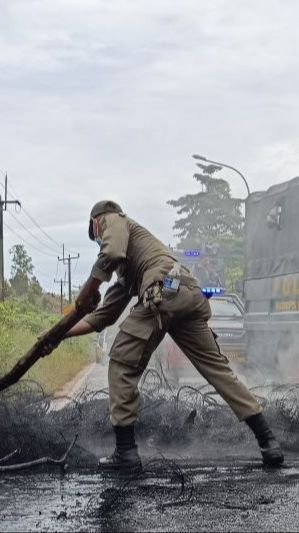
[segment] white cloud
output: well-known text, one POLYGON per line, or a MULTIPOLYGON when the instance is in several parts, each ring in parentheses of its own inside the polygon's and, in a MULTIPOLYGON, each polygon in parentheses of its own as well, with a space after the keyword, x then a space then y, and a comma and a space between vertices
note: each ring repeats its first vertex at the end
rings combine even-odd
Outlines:
POLYGON ((261 183, 263 190, 269 188, 271 185, 283 182, 293 178, 299 175, 299 138, 296 139, 288 140, 263 146, 257 154, 257 158, 250 169, 253 175, 259 176, 259 180, 256 183, 255 189, 260 190, 261 183))
MULTIPOLYGON (((87 275, 94 251, 86 241, 86 225, 90 208, 96 199, 112 197, 123 205, 130 215, 138 219, 167 242, 171 241, 175 211, 165 204, 168 199, 196 191, 198 184, 191 178, 196 168, 190 154, 198 152, 237 167, 245 174, 253 190, 298 174, 297 148, 299 135, 297 116, 298 107, 299 37, 297 26, 299 7, 293 0, 267 0, 242 3, 238 0, 215 0, 209 2, 166 0, 11 0, 1 3, 0 38, 0 168, 8 171, 9 181, 30 213, 54 235, 55 239, 83 252, 77 268, 87 275)), ((237 175, 228 172, 223 175, 231 182, 234 194, 245 196, 244 185, 237 175)), ((53 278, 53 265, 36 256, 36 263, 53 278)), ((5 243, 12 245, 13 239, 7 235, 5 243)))

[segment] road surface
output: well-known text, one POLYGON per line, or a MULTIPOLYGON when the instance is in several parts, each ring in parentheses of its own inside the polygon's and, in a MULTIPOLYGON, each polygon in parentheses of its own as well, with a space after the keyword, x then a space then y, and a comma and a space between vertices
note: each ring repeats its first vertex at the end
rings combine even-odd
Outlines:
MULTIPOLYGON (((195 440, 192 457, 188 459, 188 452, 184 444, 174 450, 165 444, 164 450, 149 446, 152 436, 147 441, 148 447, 141 448, 144 465, 143 474, 133 478, 105 478, 97 472, 96 463, 81 463, 81 468, 70 459, 69 469, 63 474, 57 466, 46 470, 37 469, 15 473, 0 473, 0 532, 85 531, 109 532, 176 531, 218 531, 222 532, 243 531, 299 531, 298 485, 299 477, 299 460, 293 453, 286 451, 286 465, 278 470, 263 470, 255 442, 244 446, 241 440, 225 451, 223 443, 231 436, 231 442, 235 439, 233 427, 225 427, 217 448, 208 433, 208 445, 204 449, 200 434, 195 440)), ((82 392, 90 396, 107 385, 107 368, 100 365, 92 365, 68 391, 80 396, 82 392)), ((85 410, 81 418, 81 432, 86 431, 100 411, 97 404, 88 421, 85 410)), ((100 442, 103 430, 103 418, 86 437, 86 441, 95 433, 95 443, 100 442)), ((154 413, 154 435, 160 422, 154 413)), ((62 416, 63 410, 60 405, 61 410, 51 412, 51 416, 62 416)), ((153 407, 159 414, 160 404, 154 402, 153 407)), ((84 442, 84 434, 79 437, 84 442)))

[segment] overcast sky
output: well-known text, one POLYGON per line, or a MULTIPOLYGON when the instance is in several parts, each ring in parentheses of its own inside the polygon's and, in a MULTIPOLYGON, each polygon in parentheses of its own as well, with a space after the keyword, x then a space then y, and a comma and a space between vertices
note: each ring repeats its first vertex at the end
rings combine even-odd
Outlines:
MULTIPOLYGON (((145 225, 167 244, 175 242, 172 229, 177 214, 165 201, 198 191, 198 184, 192 177, 196 169, 191 154, 197 153, 235 166, 245 174, 251 190, 260 190, 299 175, 299 34, 298 30, 299 4, 297 0, 212 0, 208 2, 197 0, 0 0, 0 170, 0 184, 7 171, 9 189, 22 203, 26 211, 16 213, 13 205, 4 214, 5 264, 6 278, 10 275, 9 247, 26 239, 25 245, 33 260, 36 275, 46 290, 59 289, 52 281, 64 275, 62 263, 57 264, 57 254, 63 251, 53 241, 80 255, 78 262, 73 262, 73 283, 78 285, 86 279, 98 251, 87 235, 89 212, 96 200, 112 198, 117 201, 129 215, 145 225), (53 240, 49 240, 33 223, 28 213, 53 240)), ((234 195, 246 197, 246 189, 240 177, 231 171, 221 175, 229 181, 234 195)))

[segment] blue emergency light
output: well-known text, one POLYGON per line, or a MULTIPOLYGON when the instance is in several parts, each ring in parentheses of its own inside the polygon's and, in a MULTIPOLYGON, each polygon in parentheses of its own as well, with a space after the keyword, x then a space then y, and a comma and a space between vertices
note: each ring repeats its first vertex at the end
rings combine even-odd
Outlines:
POLYGON ((189 249, 191 250, 186 250, 184 251, 184 255, 188 257, 197 257, 201 256, 201 251, 196 249, 189 249))
POLYGON ((210 298, 213 296, 219 296, 225 294, 225 288, 221 287, 205 287, 201 288, 202 293, 208 298, 210 298))

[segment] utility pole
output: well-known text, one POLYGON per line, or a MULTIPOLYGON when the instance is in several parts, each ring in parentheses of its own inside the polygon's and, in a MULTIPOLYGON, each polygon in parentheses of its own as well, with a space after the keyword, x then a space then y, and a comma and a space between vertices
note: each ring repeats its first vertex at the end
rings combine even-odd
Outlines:
POLYGON ((61 310, 61 314, 63 314, 63 284, 67 283, 63 279, 57 280, 54 279, 54 283, 60 283, 60 294, 61 310))
POLYGON ((63 261, 63 264, 67 264, 68 266, 68 292, 69 294, 68 301, 70 304, 72 300, 71 293, 71 261, 75 259, 78 259, 80 256, 78 253, 77 256, 75 256, 71 257, 69 253, 68 257, 65 257, 64 250, 64 243, 63 245, 63 257, 61 258, 58 257, 58 261, 63 261))
POLYGON ((7 173, 5 176, 5 186, 4 201, 0 194, 0 301, 4 301, 5 295, 4 269, 4 249, 3 228, 3 212, 7 210, 7 204, 18 204, 21 208, 21 203, 17 200, 7 200, 7 173))

